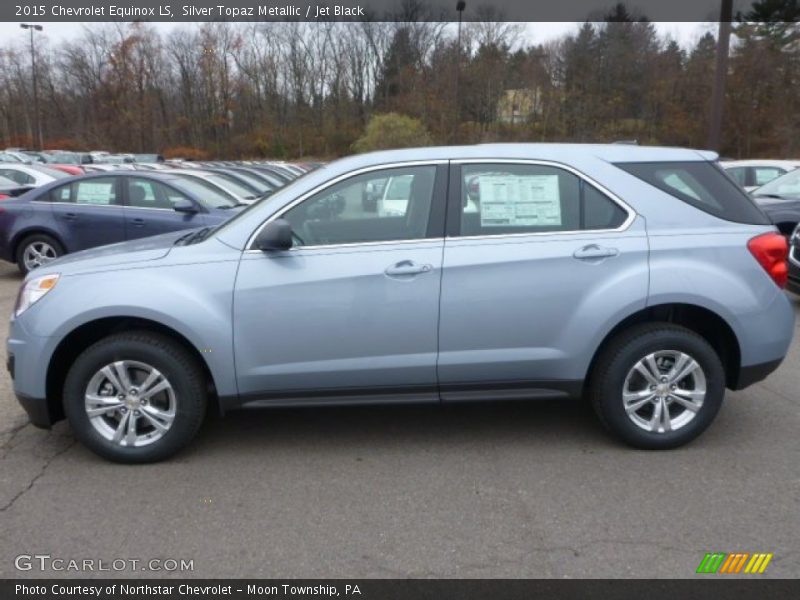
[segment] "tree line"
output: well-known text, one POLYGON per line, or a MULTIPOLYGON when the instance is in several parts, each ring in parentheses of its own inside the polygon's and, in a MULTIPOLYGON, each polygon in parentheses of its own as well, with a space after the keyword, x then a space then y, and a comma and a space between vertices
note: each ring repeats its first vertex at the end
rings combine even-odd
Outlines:
MULTIPOLYGON (((165 33, 146 23, 93 24, 75 38, 52 44, 39 37, 36 52, 44 147, 163 153, 191 158, 302 157, 334 157, 353 152, 372 116, 395 112, 415 120, 425 139, 438 144, 520 141, 601 142, 636 139, 641 143, 702 147, 706 144, 716 47, 715 37, 707 32, 688 48, 659 33, 652 23, 635 20, 621 4, 600 21, 577 25, 574 32, 543 44, 525 38, 522 24, 504 22, 487 10, 482 21, 463 24, 460 41, 455 24, 419 20, 424 3, 408 1, 414 10, 397 22, 357 22, 206 23, 181 26, 165 33)), ((800 157, 800 27, 797 22, 751 23, 736 23, 729 65, 721 154, 733 157, 800 157)), ((0 139, 5 146, 32 146, 35 138, 30 50, 23 36, 0 47, 0 139)))

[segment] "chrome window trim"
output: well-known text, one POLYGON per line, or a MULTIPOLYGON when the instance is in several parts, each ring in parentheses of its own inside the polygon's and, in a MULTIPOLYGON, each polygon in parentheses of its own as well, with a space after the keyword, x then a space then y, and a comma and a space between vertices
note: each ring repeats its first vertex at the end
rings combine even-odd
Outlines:
POLYGON ((565 235, 572 236, 622 232, 629 228, 637 216, 635 210, 617 195, 591 177, 568 165, 554 161, 530 159, 514 159, 471 158, 467 159, 443 159, 387 163, 362 168, 339 176, 320 185, 296 199, 263 222, 248 239, 244 253, 262 253, 262 251, 251 247, 256 237, 266 224, 280 217, 286 212, 309 197, 345 179, 373 171, 411 166, 434 166, 444 164, 456 165, 469 164, 515 164, 545 166, 565 170, 594 187, 605 195, 626 212, 627 217, 619 227, 611 229, 588 229, 541 232, 527 232, 470 236, 447 236, 443 238, 428 238, 371 242, 359 242, 343 244, 312 245, 293 248, 289 251, 304 249, 325 249, 383 245, 387 244, 414 243, 427 240, 434 241, 441 239, 445 241, 495 239, 565 235))
MULTIPOLYGON (((142 210, 157 210, 161 211, 174 212, 174 209, 167 208, 145 207, 117 204, 99 204, 79 203, 55 201, 32 199, 31 201, 41 202, 43 204, 75 206, 90 206, 95 207, 120 208, 142 210)), ((198 213, 202 213, 202 211, 198 211, 198 213)))
MULTIPOLYGON (((267 224, 277 219, 300 203, 312 196, 344 180, 374 171, 415 166, 435 166, 449 163, 449 159, 437 159, 433 160, 407 161, 393 163, 384 163, 361 168, 338 176, 319 185, 292 201, 287 205, 277 211, 260 225, 256 229, 245 245, 245 253, 262 253, 263 251, 252 247, 256 237, 267 224)), ((311 249, 324 249, 361 246, 371 246, 391 244, 404 244, 440 240, 444 238, 419 238, 415 239, 384 240, 373 242, 357 242, 341 244, 325 244, 294 247, 290 250, 311 249)))
POLYGON ((528 232, 478 235, 472 236, 447 236, 446 241, 469 240, 476 240, 530 237, 551 236, 557 235, 562 236, 588 235, 604 233, 613 233, 625 231, 630 227, 637 215, 634 209, 614 193, 591 177, 569 165, 554 161, 531 159, 476 159, 471 158, 467 159, 457 159, 450 161, 452 165, 475 164, 511 164, 532 165, 550 167, 564 170, 571 173, 583 181, 596 188, 626 212, 627 217, 619 227, 608 229, 586 229, 540 232, 528 232))
POLYGON ((41 200, 40 202, 53 205, 80 206, 104 207, 109 208, 123 208, 123 204, 95 204, 89 203, 67 202, 57 201, 41 200))
MULTIPOLYGON (((345 249, 361 247, 391 246, 402 244, 420 244, 429 243, 433 245, 444 242, 445 238, 440 237, 436 238, 425 238, 401 240, 374 241, 368 242, 358 242, 339 244, 326 244, 292 247, 287 252, 296 252, 306 250, 316 250, 345 249)), ((264 251, 257 249, 248 249, 243 252, 246 254, 263 254, 264 251)))

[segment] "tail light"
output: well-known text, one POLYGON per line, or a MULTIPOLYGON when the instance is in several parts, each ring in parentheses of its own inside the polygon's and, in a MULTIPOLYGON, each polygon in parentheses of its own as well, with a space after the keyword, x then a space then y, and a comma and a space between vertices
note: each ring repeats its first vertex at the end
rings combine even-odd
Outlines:
POLYGON ((6 199, 11 197, 5 194, 0 194, 0 200, 6 199))
POLYGON ((776 232, 769 232, 750 239, 747 245, 749 250, 756 260, 779 287, 781 288, 785 287, 788 277, 788 269, 787 260, 789 247, 786 238, 782 235, 776 232))

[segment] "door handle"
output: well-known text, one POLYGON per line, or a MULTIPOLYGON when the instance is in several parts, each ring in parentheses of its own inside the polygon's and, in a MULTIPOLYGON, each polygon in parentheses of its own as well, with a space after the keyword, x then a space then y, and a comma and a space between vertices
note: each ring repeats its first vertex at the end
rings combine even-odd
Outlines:
POLYGON ((577 250, 573 253, 573 257, 580 260, 589 260, 616 257, 620 252, 615 248, 603 247, 596 244, 589 244, 577 250))
POLYGON ((72 212, 68 212, 63 214, 63 219, 69 221, 73 221, 77 220, 78 216, 77 213, 72 212))
POLYGON ((131 221, 133 225, 137 227, 141 227, 145 225, 145 220, 141 218, 135 218, 131 221))
POLYGON ((419 264, 409 260, 405 260, 392 265, 385 270, 385 274, 390 277, 415 275, 433 271, 433 266, 429 264, 419 264))

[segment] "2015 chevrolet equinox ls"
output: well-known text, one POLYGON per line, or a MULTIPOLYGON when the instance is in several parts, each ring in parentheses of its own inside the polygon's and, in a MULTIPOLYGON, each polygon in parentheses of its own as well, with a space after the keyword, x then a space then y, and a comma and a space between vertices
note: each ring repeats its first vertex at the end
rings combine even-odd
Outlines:
POLYGON ((787 244, 752 201, 714 164, 715 154, 683 149, 590 145, 488 145, 380 152, 343 159, 307 175, 216 228, 169 234, 68 255, 29 274, 20 292, 6 346, 15 392, 35 425, 47 426, 66 415, 76 436, 97 454, 124 463, 163 459, 190 442, 211 402, 221 409, 370 402, 450 402, 462 400, 589 396, 605 426, 625 442, 641 448, 672 448, 692 440, 708 426, 720 408, 725 388, 740 389, 766 377, 782 361, 790 344, 794 313, 781 289, 786 279, 787 244), (392 196, 382 211, 361 203, 368 186, 392 196))

